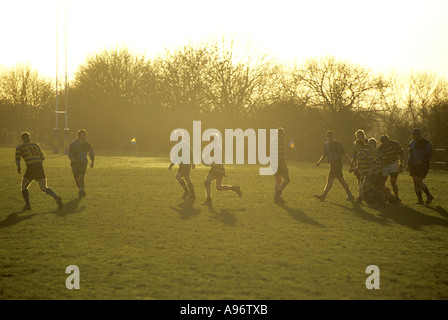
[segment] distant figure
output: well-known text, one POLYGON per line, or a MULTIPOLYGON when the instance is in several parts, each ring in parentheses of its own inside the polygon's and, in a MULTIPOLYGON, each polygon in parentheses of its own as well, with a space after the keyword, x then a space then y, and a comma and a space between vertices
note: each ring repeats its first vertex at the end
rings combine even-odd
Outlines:
POLYGON ((30 134, 27 132, 23 132, 21 136, 23 143, 17 146, 15 154, 16 165, 18 173, 21 173, 20 163, 22 157, 27 168, 22 180, 22 193, 25 203, 23 210, 31 210, 28 187, 32 183, 33 179, 37 181, 41 190, 55 199, 59 209, 62 209, 63 205, 61 197, 57 196, 52 189, 47 187, 47 182, 43 166, 43 162, 45 158, 39 145, 30 141, 30 134))
POLYGON ((284 203, 285 202, 282 198, 281 195, 283 191, 289 183, 291 179, 290 178, 289 171, 286 164, 286 148, 284 140, 284 136, 285 130, 281 126, 278 130, 278 136, 277 140, 278 144, 277 165, 278 163, 277 171, 274 175, 275 180, 274 193, 274 202, 284 203))
MULTIPOLYGON (((352 157, 351 161, 353 169, 353 170, 350 171, 356 176, 358 185, 358 190, 360 190, 361 182, 362 184, 361 174, 358 169, 357 166, 357 160, 356 141, 359 140, 363 140, 366 145, 368 145, 368 140, 366 136, 365 131, 361 129, 358 129, 355 133, 355 140, 353 143, 353 150, 352 157)), ((360 193, 358 196, 358 200, 363 197, 360 193)))
POLYGON ((401 202, 401 199, 399 197, 399 191, 397 182, 399 173, 403 172, 403 149, 400 144, 396 141, 390 139, 389 135, 384 135, 380 137, 381 144, 378 149, 378 150, 381 155, 382 163, 382 178, 384 186, 389 175, 390 177, 390 181, 395 197, 395 202, 401 202))
MULTIPOLYGON (((190 173, 191 169, 195 169, 195 164, 192 163, 193 160, 192 153, 190 146, 188 144, 188 148, 190 151, 190 164, 179 163, 178 171, 176 173, 175 178, 182 187, 184 191, 182 198, 185 199, 194 199, 196 198, 193 184, 190 177, 190 173)), ((189 144, 186 142, 182 142, 182 136, 179 136, 178 141, 180 143, 184 143, 189 144)), ((171 170, 175 163, 170 163, 168 169, 171 170)))
POLYGON ((427 196, 426 204, 430 204, 434 198, 429 191, 427 186, 422 182, 427 175, 430 167, 430 160, 433 154, 432 147, 430 141, 422 137, 421 130, 416 128, 412 130, 412 139, 409 146, 410 152, 407 164, 406 170, 409 171, 414 183, 415 192, 417 196, 418 200, 417 204, 422 205, 424 204, 422 196, 422 190, 427 196))
POLYGON ((323 153, 322 155, 316 164, 319 167, 324 158, 328 158, 328 162, 330 163, 330 171, 327 180, 325 188, 321 195, 314 196, 322 201, 324 201, 328 193, 331 189, 335 178, 337 179, 346 192, 348 201, 353 201, 354 199, 349 186, 345 180, 343 176, 342 168, 343 168, 342 160, 342 156, 346 159, 349 164, 352 165, 351 160, 340 142, 334 139, 334 132, 329 129, 326 134, 328 141, 325 142, 324 147, 323 153))
POLYGON ((95 156, 93 147, 87 140, 87 131, 83 129, 79 129, 77 133, 77 139, 71 142, 68 152, 68 156, 71 161, 72 170, 76 184, 79 189, 79 197, 84 197, 86 196, 84 179, 88 162, 87 155, 88 153, 91 160, 90 166, 91 170, 94 166, 94 160, 95 156))
MULTIPOLYGON (((224 164, 217 164, 213 162, 210 166, 211 168, 204 182, 205 189, 206 193, 206 200, 204 204, 211 205, 212 201, 211 192, 211 183, 216 180, 216 189, 219 191, 233 191, 241 197, 242 196, 242 192, 239 186, 234 186, 226 185, 222 185, 223 179, 226 175, 224 164)), ((218 154, 222 159, 222 147, 223 146, 219 145, 219 150, 217 150, 218 154)))

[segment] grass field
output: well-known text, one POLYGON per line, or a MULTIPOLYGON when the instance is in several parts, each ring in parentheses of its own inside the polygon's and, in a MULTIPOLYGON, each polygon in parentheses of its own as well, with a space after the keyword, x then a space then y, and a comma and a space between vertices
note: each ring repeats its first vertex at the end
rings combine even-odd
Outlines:
MULTIPOLYGON (((273 204, 273 177, 258 175, 258 166, 227 166, 227 183, 240 185, 243 192, 242 199, 232 192, 213 192, 213 207, 204 206, 203 184, 208 168, 200 164, 191 174, 199 198, 194 202, 181 200, 182 190, 174 179, 175 169, 168 171, 169 158, 103 156, 98 152, 95 167, 86 174, 87 196, 79 200, 67 157, 46 152, 45 166, 49 186, 64 199, 65 208, 58 210, 54 200, 40 191, 36 182, 30 188, 32 211, 20 212, 24 203, 20 191, 21 176, 15 171, 14 148, 0 148, 0 299, 244 299, 268 300, 329 299, 448 299, 448 173, 441 171, 431 171, 426 181, 436 198, 431 206, 417 206, 409 174, 400 175, 399 182, 403 203, 380 210, 346 201, 344 190, 336 183, 324 203, 312 197, 322 191, 328 170, 326 166, 318 168, 310 163, 289 163, 292 181, 284 193, 285 205, 273 204), (80 268, 81 289, 69 290, 65 287, 67 265, 76 265, 80 268), (368 265, 377 265, 380 270, 380 290, 367 290, 365 283, 368 276, 365 271, 368 265)), ((355 192, 355 178, 345 168, 346 178, 355 192)))

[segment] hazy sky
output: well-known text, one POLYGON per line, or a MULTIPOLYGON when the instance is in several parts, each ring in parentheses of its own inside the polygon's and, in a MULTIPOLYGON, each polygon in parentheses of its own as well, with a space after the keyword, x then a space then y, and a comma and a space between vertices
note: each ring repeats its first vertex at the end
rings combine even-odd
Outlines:
POLYGON ((296 59, 299 64, 309 57, 330 55, 357 63, 377 71, 385 71, 392 68, 399 72, 418 71, 430 71, 448 78, 448 0, 373 0, 319 0, 315 1, 287 0, 227 0, 223 1, 211 0, 125 0, 0 0, 0 9, 2 15, 0 22, 1 44, 0 51, 0 65, 9 67, 19 62, 28 63, 47 75, 54 76, 56 72, 56 26, 59 25, 59 72, 64 72, 64 6, 67 13, 67 58, 69 76, 88 55, 102 49, 123 45, 147 55, 163 52, 164 48, 173 48, 194 41, 226 34, 253 42, 261 49, 281 59, 296 59))

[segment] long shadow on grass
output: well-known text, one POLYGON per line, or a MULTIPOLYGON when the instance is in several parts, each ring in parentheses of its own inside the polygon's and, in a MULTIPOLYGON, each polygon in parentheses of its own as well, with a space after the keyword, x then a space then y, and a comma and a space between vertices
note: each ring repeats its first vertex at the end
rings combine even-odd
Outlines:
POLYGON ((245 208, 235 209, 231 209, 225 208, 218 211, 215 210, 212 203, 204 203, 210 213, 214 214, 213 217, 222 222, 226 225, 230 226, 234 226, 236 224, 237 220, 235 217, 235 213, 240 211, 242 212, 246 210, 245 208))
POLYGON ((292 208, 283 203, 276 203, 279 207, 285 210, 291 217, 300 222, 312 225, 319 227, 325 227, 325 226, 313 219, 308 216, 302 211, 298 209, 292 208))
POLYGON ((22 211, 24 210, 14 212, 10 214, 2 221, 0 221, 0 228, 2 228, 17 224, 23 221, 28 220, 36 216, 47 214, 52 213, 50 214, 55 214, 62 217, 64 216, 82 211, 85 207, 77 208, 82 198, 78 198, 65 203, 62 209, 56 209, 52 211, 46 212, 35 213, 30 211, 22 211), (30 214, 26 213, 30 212, 30 214))
POLYGON ((332 205, 340 207, 347 210, 352 211, 359 217, 367 221, 378 223, 383 225, 387 225, 388 223, 387 219, 380 217, 376 216, 378 215, 371 214, 364 210, 363 205, 356 202, 351 202, 352 207, 342 205, 337 203, 329 202, 332 205))
POLYGON ((174 210, 178 212, 182 220, 183 219, 189 219, 194 216, 200 213, 200 209, 196 208, 193 207, 195 200, 193 199, 189 199, 178 204, 177 207, 170 207, 174 210))
POLYGON ((33 213, 26 215, 21 215, 26 211, 18 211, 10 214, 4 220, 0 221, 0 228, 3 228, 8 227, 12 225, 14 225, 26 220, 30 219, 36 215, 37 215, 37 213, 33 213))
MULTIPOLYGON (((384 208, 379 210, 379 214, 377 215, 368 213, 363 209, 363 205, 353 202, 351 210, 363 219, 371 222, 375 222, 383 225, 387 225, 389 221, 405 226, 416 231, 421 230, 422 226, 433 225, 438 225, 448 227, 448 220, 433 216, 429 216, 403 204, 389 204, 384 208)), ((447 217, 448 213, 442 207, 428 207, 447 217)), ((336 203, 330 203, 339 207, 350 210, 350 208, 336 203)), ((375 207, 371 209, 377 210, 375 207)))
POLYGON ((426 206, 429 208, 433 210, 438 213, 444 217, 448 219, 448 211, 443 208, 440 206, 426 206))
MULTIPOLYGON (((412 208, 402 204, 395 204, 389 206, 384 210, 382 210, 380 216, 391 220, 396 223, 410 228, 414 230, 421 230, 422 226, 434 225, 438 225, 443 226, 448 228, 448 220, 441 218, 427 215, 412 208)), ((446 211, 440 207, 433 208, 440 213, 446 213, 446 211)))
POLYGON ((63 208, 59 210, 59 209, 49 212, 55 214, 58 216, 63 217, 69 214, 72 214, 80 212, 86 207, 84 206, 78 208, 79 205, 82 199, 81 197, 78 197, 64 204, 63 208))

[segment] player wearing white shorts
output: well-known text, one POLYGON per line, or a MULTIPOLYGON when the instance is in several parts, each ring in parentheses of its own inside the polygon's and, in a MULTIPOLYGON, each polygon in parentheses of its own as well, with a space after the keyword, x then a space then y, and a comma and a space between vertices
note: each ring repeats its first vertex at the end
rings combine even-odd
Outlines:
POLYGON ((381 154, 382 164, 382 174, 384 185, 386 182, 388 177, 390 176, 390 181, 394 194, 396 202, 401 202, 399 195, 398 185, 397 184, 398 174, 403 172, 403 149, 400 144, 396 141, 390 139, 389 135, 383 135, 380 139, 381 144, 378 149, 379 153, 381 154))

